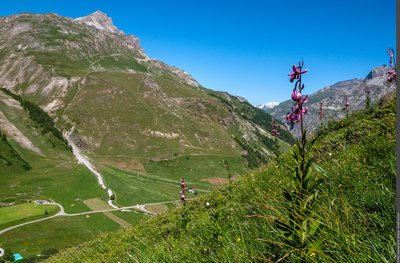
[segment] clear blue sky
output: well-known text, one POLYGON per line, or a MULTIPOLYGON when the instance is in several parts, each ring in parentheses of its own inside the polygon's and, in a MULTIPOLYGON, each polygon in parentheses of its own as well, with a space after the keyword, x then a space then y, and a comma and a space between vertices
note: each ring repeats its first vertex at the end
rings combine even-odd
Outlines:
POLYGON ((303 58, 306 66, 311 71, 304 76, 305 92, 310 93, 338 81, 366 76, 372 67, 388 63, 386 50, 389 46, 396 47, 395 14, 395 0, 353 0, 271 1, 253 0, 231 1, 205 0, 200 1, 180 0, 153 0, 147 1, 95 0, 0 0, 0 17, 22 12, 45 13, 54 12, 60 15, 75 18, 100 10, 106 13, 112 18, 115 25, 127 33, 135 35, 140 38, 142 45, 149 56, 186 70, 205 87, 224 91, 247 98, 251 103, 256 104, 272 101, 283 101, 290 98, 291 85, 286 74, 291 71, 291 65, 303 58))

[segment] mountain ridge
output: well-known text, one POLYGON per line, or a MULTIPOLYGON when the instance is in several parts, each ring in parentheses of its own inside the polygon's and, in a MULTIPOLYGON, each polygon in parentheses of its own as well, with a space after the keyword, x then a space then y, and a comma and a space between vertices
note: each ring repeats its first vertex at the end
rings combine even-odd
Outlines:
MULTIPOLYGON (((318 126, 332 120, 343 119, 347 114, 343 110, 344 104, 343 100, 347 99, 349 106, 349 112, 353 112, 365 108, 365 103, 366 96, 365 89, 367 86, 370 93, 371 103, 379 103, 379 100, 395 90, 395 85, 387 81, 387 72, 390 69, 384 66, 374 67, 364 78, 357 78, 340 81, 322 88, 310 94, 309 99, 306 105, 308 108, 307 118, 305 120, 305 127, 310 132, 314 132, 318 126), (320 103, 322 103, 322 123, 320 120, 320 103)), ((290 99, 280 103, 278 106, 265 110, 270 114, 283 122, 286 122, 285 117, 294 103, 290 99)), ((300 131, 298 127, 294 127, 293 133, 296 137, 300 135, 300 131)))

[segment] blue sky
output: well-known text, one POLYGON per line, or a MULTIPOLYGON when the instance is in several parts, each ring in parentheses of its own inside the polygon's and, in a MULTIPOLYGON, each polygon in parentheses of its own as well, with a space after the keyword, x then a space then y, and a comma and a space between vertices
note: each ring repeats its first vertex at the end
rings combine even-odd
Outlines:
POLYGON ((67 1, 55 0, 0 0, 0 17, 22 12, 45 13, 53 12, 63 16, 76 18, 100 10, 108 14, 116 26, 127 33, 137 36, 148 55, 187 71, 205 87, 224 91, 247 98, 253 105, 271 101, 283 101, 290 98, 291 87, 287 75, 291 70, 291 65, 303 58, 310 71, 302 78, 306 88, 304 92, 311 93, 323 87, 342 80, 364 77, 373 67, 388 63, 386 50, 389 46, 396 47, 395 14, 395 0, 357 0, 281 1, 253 0, 231 1, 204 0, 200 1, 178 0, 128 1, 112 0, 71 0, 67 1))

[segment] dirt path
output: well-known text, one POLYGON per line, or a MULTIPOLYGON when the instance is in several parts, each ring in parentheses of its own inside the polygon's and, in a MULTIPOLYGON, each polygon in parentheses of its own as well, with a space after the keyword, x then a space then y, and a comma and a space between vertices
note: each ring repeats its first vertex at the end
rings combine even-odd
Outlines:
POLYGON ((117 208, 100 210, 92 211, 77 213, 69 214, 65 213, 64 209, 62 205, 54 202, 50 202, 46 204, 51 204, 56 205, 60 207, 60 211, 56 214, 48 217, 35 220, 23 223, 0 230, 0 235, 11 230, 27 225, 39 222, 44 221, 57 217, 61 217, 63 216, 68 217, 79 216, 98 213, 103 213, 116 211, 120 211, 132 209, 135 209, 148 214, 155 215, 155 214, 147 210, 146 209, 145 207, 149 205, 153 205, 171 203, 177 202, 177 200, 173 200, 175 201, 169 201, 139 205, 129 206, 117 208))
MULTIPOLYGON (((109 206, 106 202, 99 198, 93 198, 91 199, 90 199, 83 201, 91 210, 95 211, 109 208, 109 206)), ((104 212, 104 216, 105 215, 117 223, 122 227, 124 228, 128 228, 132 225, 126 221, 115 215, 110 212, 104 212)))

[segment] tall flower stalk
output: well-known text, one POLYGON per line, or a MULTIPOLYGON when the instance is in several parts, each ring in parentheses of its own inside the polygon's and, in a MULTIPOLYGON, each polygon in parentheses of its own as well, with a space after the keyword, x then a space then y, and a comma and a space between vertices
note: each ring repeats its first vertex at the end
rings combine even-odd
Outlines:
POLYGON ((321 102, 318 104, 320 105, 319 112, 319 119, 322 124, 322 122, 324 113, 323 112, 323 103, 321 102))
POLYGON ((179 193, 180 195, 180 200, 185 204, 187 200, 186 194, 185 193, 188 189, 186 185, 185 179, 183 178, 180 179, 181 182, 180 187, 181 189, 179 193))
POLYGON ((388 72, 388 76, 387 80, 390 82, 396 81, 396 62, 394 56, 394 52, 393 48, 389 47, 387 51, 389 58, 389 62, 390 68, 388 72))
POLYGON ((231 173, 229 164, 227 160, 224 160, 223 163, 225 171, 226 169, 227 174, 227 178, 229 182, 230 185, 232 182, 232 175, 231 173))
POLYGON ((295 106, 286 114, 286 119, 289 129, 292 129, 296 123, 300 123, 301 127, 301 138, 297 140, 292 153, 294 161, 291 187, 288 189, 284 189, 285 204, 288 212, 288 216, 275 221, 278 232, 278 235, 282 237, 285 243, 295 249, 291 251, 301 251, 301 255, 308 257, 313 257, 318 253, 321 240, 316 239, 320 222, 314 218, 313 209, 318 193, 317 187, 321 180, 314 176, 312 167, 313 163, 313 159, 310 153, 314 140, 308 142, 304 125, 304 120, 308 110, 305 104, 308 99, 308 95, 303 95, 304 85, 302 82, 302 75, 309 70, 303 70, 304 62, 302 61, 297 66, 293 65, 293 72, 289 73, 291 83, 296 80, 291 96, 295 106))
POLYGON ((274 138, 274 147, 273 149, 275 156, 277 164, 281 163, 280 162, 280 154, 281 156, 280 148, 277 136, 279 135, 278 129, 278 125, 276 121, 273 118, 271 125, 272 127, 271 134, 274 138))
POLYGON ((346 115, 346 119, 348 116, 349 111, 348 109, 350 105, 348 102, 348 100, 347 96, 345 96, 342 102, 343 103, 343 107, 342 109, 345 113, 346 115))

